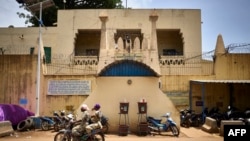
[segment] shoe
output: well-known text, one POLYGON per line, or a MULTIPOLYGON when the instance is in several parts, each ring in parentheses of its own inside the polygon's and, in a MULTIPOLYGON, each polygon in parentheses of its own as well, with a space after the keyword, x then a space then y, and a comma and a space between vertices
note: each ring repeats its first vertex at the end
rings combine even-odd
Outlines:
POLYGON ((89 136, 89 134, 86 134, 82 136, 81 139, 82 140, 86 140, 89 136))

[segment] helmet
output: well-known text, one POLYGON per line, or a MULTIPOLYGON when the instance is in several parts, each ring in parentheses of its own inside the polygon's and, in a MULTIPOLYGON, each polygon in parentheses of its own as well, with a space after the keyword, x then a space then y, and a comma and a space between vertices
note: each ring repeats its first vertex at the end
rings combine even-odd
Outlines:
POLYGON ((98 110, 101 108, 100 104, 95 104, 93 109, 98 110))
POLYGON ((60 113, 61 116, 65 116, 65 111, 63 109, 60 113))
POLYGON ((59 116, 57 112, 55 110, 53 114, 55 116, 59 116))
POLYGON ((67 115, 68 118, 72 119, 73 118, 73 114, 71 114, 67 115))
POLYGON ((81 110, 82 112, 90 109, 88 107, 86 104, 82 104, 84 105, 81 105, 81 110))

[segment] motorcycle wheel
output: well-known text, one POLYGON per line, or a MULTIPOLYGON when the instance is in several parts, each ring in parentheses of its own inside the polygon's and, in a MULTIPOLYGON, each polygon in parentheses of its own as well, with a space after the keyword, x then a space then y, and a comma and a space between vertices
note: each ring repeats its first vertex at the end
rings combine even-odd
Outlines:
POLYGON ((69 137, 68 135, 61 132, 58 132, 54 137, 54 141, 71 141, 70 135, 69 137))
POLYGON ((49 130, 49 126, 50 126, 48 121, 43 121, 42 120, 41 125, 42 130, 46 131, 49 130))
POLYGON ((96 134, 95 134, 91 136, 90 135, 87 139, 87 141, 105 141, 104 134, 102 133, 98 133, 96 134))
POLYGON ((188 128, 190 127, 190 123, 189 120, 185 120, 184 122, 183 120, 181 124, 179 124, 183 127, 188 128))
POLYGON ((179 130, 176 125, 172 125, 171 124, 170 129, 174 136, 178 137, 180 132, 179 131, 179 130))
POLYGON ((54 131, 58 132, 60 129, 59 125, 60 127, 59 123, 55 123, 54 126, 54 131))
POLYGON ((186 126, 188 129, 191 125, 191 123, 188 119, 186 122, 186 126))

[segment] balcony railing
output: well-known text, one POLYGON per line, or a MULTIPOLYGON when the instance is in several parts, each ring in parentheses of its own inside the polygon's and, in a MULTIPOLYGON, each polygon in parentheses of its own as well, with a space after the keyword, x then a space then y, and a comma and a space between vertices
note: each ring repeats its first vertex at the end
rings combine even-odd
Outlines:
MULTIPOLYGON (((52 62, 49 64, 43 64, 43 71, 44 75, 96 75, 98 68, 98 64, 101 58, 97 56, 67 56, 57 55, 53 55, 52 62)), ((201 75, 205 74, 207 75, 213 73, 213 63, 210 61, 203 60, 201 56, 197 56, 196 54, 187 54, 184 56, 159 56, 159 64, 161 71, 161 75, 186 75, 190 74, 194 75, 197 74, 201 75)), ((121 60, 132 60, 141 62, 147 64, 147 60, 150 60, 145 57, 146 53, 142 52, 134 52, 130 53, 126 52, 117 52, 109 54, 110 56, 105 57, 112 60, 106 60, 110 63, 106 64, 107 65, 113 62, 121 60)))
POLYGON ((69 57, 53 58, 51 63, 49 64, 44 64, 43 67, 43 73, 46 75, 93 75, 91 74, 95 75, 97 72, 98 60, 98 56, 71 56, 71 58, 69 62, 69 57))

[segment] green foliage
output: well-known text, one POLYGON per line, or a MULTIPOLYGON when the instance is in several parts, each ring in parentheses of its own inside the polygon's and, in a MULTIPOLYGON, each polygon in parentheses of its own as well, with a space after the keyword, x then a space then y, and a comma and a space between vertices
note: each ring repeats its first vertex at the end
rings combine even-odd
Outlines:
MULTIPOLYGON (((55 4, 56 5, 42 10, 42 21, 45 26, 54 26, 57 21, 57 10, 68 9, 109 9, 120 8, 124 8, 124 6, 122 6, 122 1, 120 0, 66 0, 66 3, 64 3, 64 0, 53 0, 55 4)), ((39 11, 37 11, 31 15, 26 15, 23 13, 21 13, 17 12, 20 18, 26 18, 26 24, 28 23, 32 23, 32 26, 39 26, 39 11)), ((23 0, 17 0, 17 1, 20 5, 20 7, 22 7, 29 11, 27 7, 28 7, 34 4, 34 3, 27 4, 19 2, 23 0)))

